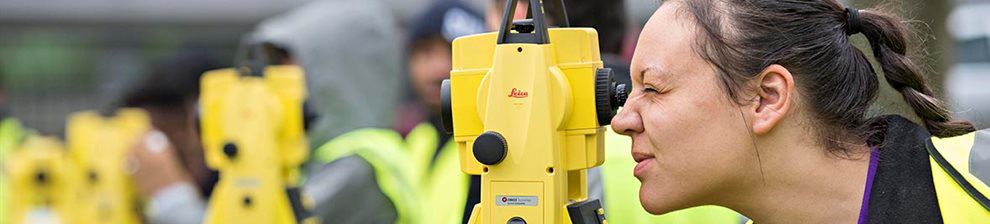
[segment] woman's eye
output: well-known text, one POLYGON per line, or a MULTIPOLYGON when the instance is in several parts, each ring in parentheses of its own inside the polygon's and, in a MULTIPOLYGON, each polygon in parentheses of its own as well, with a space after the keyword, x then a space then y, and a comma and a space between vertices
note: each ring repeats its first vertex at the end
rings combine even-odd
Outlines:
POLYGON ((645 88, 644 86, 643 92, 646 93, 658 93, 660 92, 656 89, 652 87, 648 86, 646 86, 645 88))

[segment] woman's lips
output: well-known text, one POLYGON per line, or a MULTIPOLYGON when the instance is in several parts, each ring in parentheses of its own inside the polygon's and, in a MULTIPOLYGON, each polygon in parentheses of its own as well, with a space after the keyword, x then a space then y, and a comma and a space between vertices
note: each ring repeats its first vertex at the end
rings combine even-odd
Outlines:
POLYGON ((638 178, 638 179, 642 179, 643 174, 649 167, 654 161, 651 159, 647 160, 639 161, 634 169, 634 176, 638 178))
POLYGON ((649 154, 637 152, 633 151, 633 158, 637 163, 634 169, 633 173, 637 178, 641 179, 644 172, 649 169, 649 168, 655 161, 654 156, 649 154))

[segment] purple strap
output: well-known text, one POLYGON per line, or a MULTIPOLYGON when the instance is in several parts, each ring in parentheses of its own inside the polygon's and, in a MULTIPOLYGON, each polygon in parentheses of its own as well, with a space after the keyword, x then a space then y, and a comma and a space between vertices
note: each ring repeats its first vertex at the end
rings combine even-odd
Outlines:
POLYGON ((863 198, 858 221, 859 224, 865 224, 867 223, 869 203, 869 198, 873 182, 877 167, 878 162, 879 150, 875 146, 870 148, 871 151, 869 167, 863 198))

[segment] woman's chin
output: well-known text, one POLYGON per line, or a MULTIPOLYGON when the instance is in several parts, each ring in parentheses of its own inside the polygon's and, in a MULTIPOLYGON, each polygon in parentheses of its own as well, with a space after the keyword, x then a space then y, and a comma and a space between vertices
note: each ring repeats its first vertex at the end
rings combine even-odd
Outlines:
POLYGON ((684 196, 679 193, 658 191, 659 189, 663 189, 663 187, 651 187, 644 183, 639 189, 639 202, 648 213, 656 215, 660 215, 686 208, 684 204, 684 196))
POLYGON ((650 188, 644 184, 640 189, 639 194, 639 199, 642 206, 646 211, 650 213, 655 215, 659 215, 671 212, 677 210, 681 208, 680 204, 671 198, 663 194, 666 192, 654 192, 649 189, 657 189, 655 188, 650 188))

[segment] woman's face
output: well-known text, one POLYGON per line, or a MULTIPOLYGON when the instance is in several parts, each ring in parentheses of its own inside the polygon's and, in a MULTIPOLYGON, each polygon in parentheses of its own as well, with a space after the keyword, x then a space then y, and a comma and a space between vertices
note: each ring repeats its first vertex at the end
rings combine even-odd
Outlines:
POLYGON ((612 122, 612 128, 621 134, 630 136, 633 142, 632 151, 633 159, 638 162, 633 174, 643 183, 639 193, 641 202, 648 212, 659 214, 698 205, 721 203, 731 199, 732 189, 750 178, 752 170, 756 170, 756 177, 758 182, 759 169, 753 148, 753 139, 743 118, 745 109, 740 109, 740 104, 730 99, 721 86, 713 65, 702 59, 696 52, 697 24, 679 1, 667 1, 653 15, 641 33, 631 66, 633 89, 624 107, 612 122))
POLYGON ((452 67, 451 62, 451 50, 448 43, 443 39, 438 37, 425 40, 425 44, 421 45, 412 51, 409 61, 409 68, 413 87, 421 102, 425 103, 432 110, 439 111, 440 105, 440 98, 441 84, 443 80, 449 78, 450 71, 452 67))

